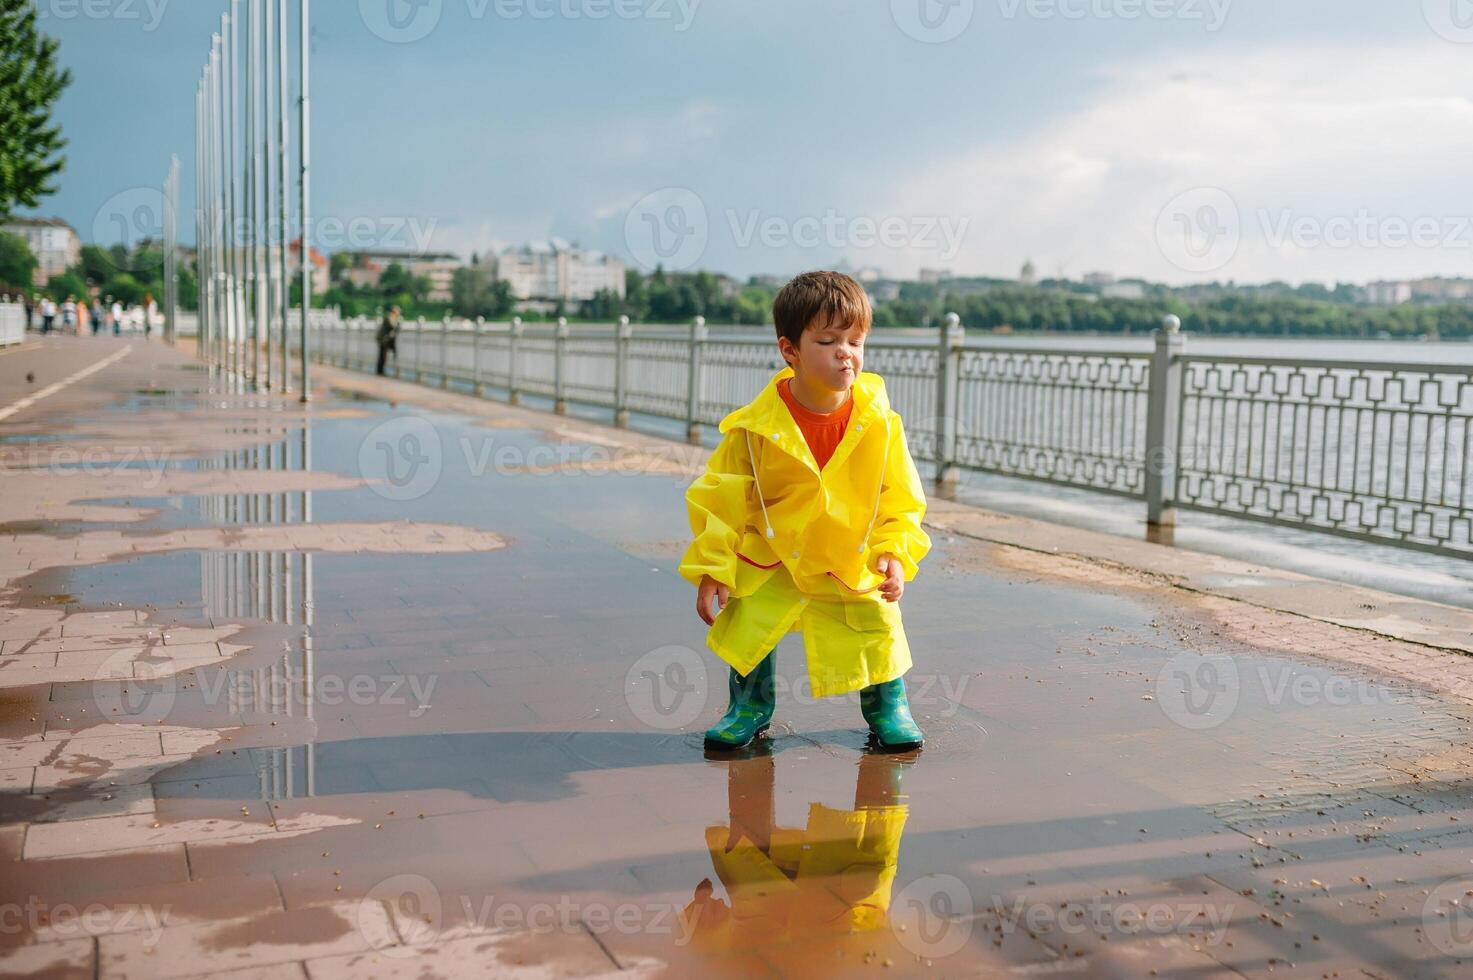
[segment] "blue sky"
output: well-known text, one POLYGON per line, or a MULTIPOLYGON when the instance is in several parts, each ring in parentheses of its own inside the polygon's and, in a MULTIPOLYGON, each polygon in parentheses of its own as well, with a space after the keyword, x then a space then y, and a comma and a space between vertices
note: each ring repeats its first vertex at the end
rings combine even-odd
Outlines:
MULTIPOLYGON (((908 276, 923 267, 1011 277, 1027 256, 1046 274, 1102 270, 1175 283, 1208 279, 1330 281, 1473 272, 1473 4, 1468 0, 687 0, 319 0, 313 5, 314 211, 330 244, 383 244, 463 253, 555 235, 639 264, 664 254, 668 264, 750 275, 848 263, 908 276)), ((60 191, 41 211, 68 219, 87 240, 117 238, 110 216, 163 178, 171 152, 182 157, 185 207, 193 202, 193 92, 225 0, 37 0, 75 80, 58 111, 71 147, 60 191)))

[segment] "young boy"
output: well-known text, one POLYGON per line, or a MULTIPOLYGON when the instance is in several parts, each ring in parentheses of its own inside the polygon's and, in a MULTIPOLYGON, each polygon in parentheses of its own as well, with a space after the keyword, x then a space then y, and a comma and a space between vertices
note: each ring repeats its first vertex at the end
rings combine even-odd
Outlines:
POLYGON ((719 426, 724 438, 686 495, 694 539, 680 565, 680 574, 698 588, 697 611, 710 628, 707 643, 730 667, 730 708, 705 738, 708 748, 744 747, 769 727, 775 707, 773 649, 787 631, 802 632, 813 695, 823 698, 857 691, 873 745, 888 752, 920 748, 923 737, 907 705, 903 676, 912 664, 897 602, 931 544, 920 523, 926 508, 922 483, 909 453, 900 417, 890 407, 882 378, 862 372, 864 341, 872 323, 872 309, 863 288, 850 277, 829 271, 799 275, 781 290, 773 306, 779 349, 787 365, 751 403, 727 416, 719 426))

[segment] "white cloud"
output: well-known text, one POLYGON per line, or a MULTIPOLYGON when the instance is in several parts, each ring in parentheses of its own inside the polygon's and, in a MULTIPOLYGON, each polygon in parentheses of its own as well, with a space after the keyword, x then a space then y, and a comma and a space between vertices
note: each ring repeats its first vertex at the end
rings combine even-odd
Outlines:
MULTIPOLYGON (((1473 200, 1466 192, 1468 164, 1473 158, 1473 100, 1473 64, 1466 49, 1443 43, 1396 45, 1299 45, 1207 53, 1106 71, 1087 107, 1013 140, 985 143, 921 168, 896 183, 890 213, 970 216, 970 233, 952 269, 1011 275, 1028 252, 1050 274, 1061 260, 1073 275, 1094 267, 1171 282, 1211 279, 1362 280, 1429 273, 1473 274, 1473 231, 1457 232, 1459 218, 1473 216, 1473 200), (1232 197, 1241 218, 1241 244, 1231 262, 1204 274, 1186 271, 1171 262, 1157 239, 1157 221, 1167 203, 1184 190, 1219 187, 1232 197), (1349 248, 1317 244, 1312 234, 1286 242, 1274 233, 1286 217, 1313 220, 1297 227, 1334 236, 1350 218, 1362 222, 1349 248), (1438 219, 1437 246, 1392 247, 1398 226, 1385 219, 1438 219)), ((905 272, 930 263, 925 255, 896 254, 890 265, 905 272)))

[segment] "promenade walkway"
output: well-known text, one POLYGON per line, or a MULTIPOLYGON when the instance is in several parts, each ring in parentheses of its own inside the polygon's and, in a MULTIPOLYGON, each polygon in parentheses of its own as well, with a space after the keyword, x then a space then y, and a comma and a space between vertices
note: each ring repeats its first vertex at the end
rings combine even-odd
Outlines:
POLYGON ((1473 613, 1165 548, 936 502, 929 520, 936 547, 904 601, 916 663, 909 690, 928 745, 913 757, 867 755, 856 700, 808 698, 797 637, 778 649, 779 711, 770 744, 734 759, 706 759, 699 735, 725 707, 725 683, 675 566, 687 538, 682 492, 703 461, 699 450, 598 425, 324 368, 312 404, 241 390, 170 347, 108 338, 50 338, 0 356, 0 975, 76 977, 931 976, 1064 974, 1069 976, 1454 977, 1473 966, 1473 613))

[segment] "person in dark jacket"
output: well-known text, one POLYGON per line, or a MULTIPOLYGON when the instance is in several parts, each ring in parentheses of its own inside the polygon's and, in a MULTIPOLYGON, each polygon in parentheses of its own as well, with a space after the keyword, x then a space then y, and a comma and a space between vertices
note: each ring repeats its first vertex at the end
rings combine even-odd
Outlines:
POLYGON ((393 305, 386 311, 377 333, 378 352, 377 367, 377 374, 381 376, 385 374, 385 367, 388 354, 393 351, 397 366, 397 335, 400 329, 401 313, 399 306, 393 305))

